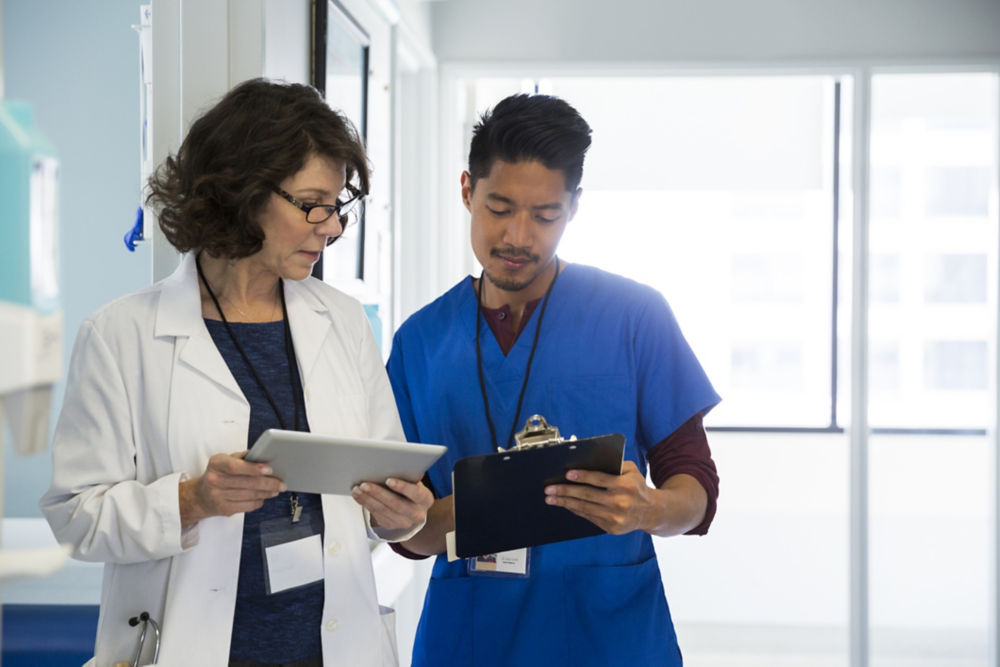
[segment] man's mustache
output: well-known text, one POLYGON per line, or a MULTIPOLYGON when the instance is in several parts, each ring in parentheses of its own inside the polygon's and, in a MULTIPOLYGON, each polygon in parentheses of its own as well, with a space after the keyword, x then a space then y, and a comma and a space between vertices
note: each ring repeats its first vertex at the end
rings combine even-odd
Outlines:
POLYGON ((514 260, 519 259, 527 259, 530 261, 538 261, 539 256, 526 250, 513 248, 511 249, 503 249, 503 250, 495 248, 491 250, 491 256, 503 259, 510 259, 514 260))

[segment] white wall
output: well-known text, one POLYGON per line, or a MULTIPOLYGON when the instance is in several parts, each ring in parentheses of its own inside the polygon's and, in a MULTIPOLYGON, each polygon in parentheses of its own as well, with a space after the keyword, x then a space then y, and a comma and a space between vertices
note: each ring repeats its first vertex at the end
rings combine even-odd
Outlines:
POLYGON ((612 2, 589 0, 505 0, 445 0, 431 4, 434 50, 440 62, 506 62, 617 63, 638 62, 709 63, 746 61, 842 61, 846 59, 940 59, 997 57, 1000 53, 1000 4, 994 0, 802 0, 722 0, 696 3, 690 0, 619 0, 612 2))
MULTIPOLYGON (((310 0, 146 0, 151 4, 153 17, 152 34, 152 158, 155 167, 177 150, 193 120, 220 98, 236 83, 259 76, 306 83, 310 81, 310 0)), ((179 259, 175 250, 161 235, 151 210, 147 210, 147 233, 152 250, 152 280, 162 279, 172 272, 179 259)))

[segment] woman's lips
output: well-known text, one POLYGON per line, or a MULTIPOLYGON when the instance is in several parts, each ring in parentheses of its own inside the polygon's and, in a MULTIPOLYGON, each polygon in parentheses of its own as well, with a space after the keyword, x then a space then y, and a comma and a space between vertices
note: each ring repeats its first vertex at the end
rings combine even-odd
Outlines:
POLYGON ((317 252, 307 251, 304 250, 299 252, 306 256, 314 263, 319 260, 320 256, 321 256, 321 252, 317 252))

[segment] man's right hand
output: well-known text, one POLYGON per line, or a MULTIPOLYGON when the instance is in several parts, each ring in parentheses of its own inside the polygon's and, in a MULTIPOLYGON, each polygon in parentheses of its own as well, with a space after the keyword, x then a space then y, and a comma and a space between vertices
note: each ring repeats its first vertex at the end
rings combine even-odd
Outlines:
POLYGON ((436 499, 427 512, 427 520, 424 528, 412 538, 402 543, 403 547, 416 554, 431 556, 446 552, 446 546, 445 533, 455 530, 453 494, 444 498, 436 499))

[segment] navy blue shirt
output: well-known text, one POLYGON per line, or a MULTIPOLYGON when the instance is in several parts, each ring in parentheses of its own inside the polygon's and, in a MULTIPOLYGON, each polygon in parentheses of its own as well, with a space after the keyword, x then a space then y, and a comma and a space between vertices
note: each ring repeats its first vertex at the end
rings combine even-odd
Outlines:
MULTIPOLYGON (((268 663, 291 662, 321 657, 320 624, 324 600, 323 580, 305 586, 267 595, 260 523, 286 519, 290 528, 292 492, 286 492, 266 501, 261 508, 245 515, 236 602, 230 652, 231 658, 268 663)), ((283 321, 263 323, 230 323, 230 327, 281 414, 280 419, 221 321, 205 319, 206 325, 216 345, 250 405, 250 414, 247 445, 248 449, 265 429, 272 428, 308 431, 301 383, 296 364, 292 364, 290 377, 283 321)), ((322 509, 319 495, 298 493, 298 504, 303 507, 302 522, 310 520, 318 524, 322 540, 322 509)))

